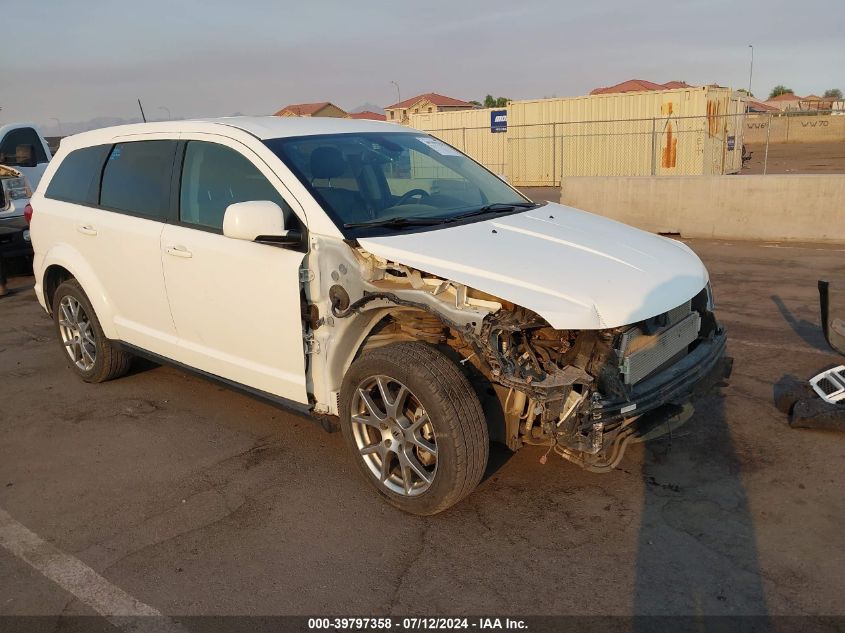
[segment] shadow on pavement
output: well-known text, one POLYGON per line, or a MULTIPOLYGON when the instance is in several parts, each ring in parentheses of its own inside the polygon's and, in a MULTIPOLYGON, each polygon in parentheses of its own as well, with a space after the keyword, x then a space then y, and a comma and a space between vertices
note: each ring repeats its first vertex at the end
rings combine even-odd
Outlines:
MULTIPOLYGON (((634 613, 638 616, 687 615, 689 628, 670 620, 674 630, 724 630, 725 621, 700 616, 761 616, 744 622, 743 630, 765 630, 769 625, 766 600, 761 580, 754 526, 737 456, 726 419, 723 398, 717 392, 696 402, 696 416, 671 435, 646 443, 641 471, 644 487, 644 498, 637 556, 634 613)), ((635 628, 639 631, 654 631, 656 621, 644 617, 635 628)))
POLYGON ((825 340, 818 323, 796 318, 778 295, 772 295, 771 299, 787 323, 791 328, 805 343, 818 350, 827 352, 830 349, 825 340))

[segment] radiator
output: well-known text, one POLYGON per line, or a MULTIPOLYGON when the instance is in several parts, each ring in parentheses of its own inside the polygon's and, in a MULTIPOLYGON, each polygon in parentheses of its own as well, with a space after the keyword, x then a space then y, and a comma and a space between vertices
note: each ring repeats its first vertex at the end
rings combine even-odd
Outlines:
POLYGON ((686 348, 697 338, 701 323, 699 312, 690 312, 689 302, 670 311, 669 326, 660 332, 653 335, 647 335, 635 328, 623 334, 620 349, 622 360, 620 370, 624 377, 625 384, 633 385, 661 367, 686 348), (682 316, 682 310, 687 316, 682 316))

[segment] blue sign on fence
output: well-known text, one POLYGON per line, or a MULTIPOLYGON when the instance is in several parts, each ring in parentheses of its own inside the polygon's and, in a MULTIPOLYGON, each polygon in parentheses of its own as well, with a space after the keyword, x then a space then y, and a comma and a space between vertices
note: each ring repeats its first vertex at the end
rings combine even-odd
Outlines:
POLYGON ((491 110, 491 122, 490 127, 492 133, 501 132, 507 132, 507 110, 491 110))

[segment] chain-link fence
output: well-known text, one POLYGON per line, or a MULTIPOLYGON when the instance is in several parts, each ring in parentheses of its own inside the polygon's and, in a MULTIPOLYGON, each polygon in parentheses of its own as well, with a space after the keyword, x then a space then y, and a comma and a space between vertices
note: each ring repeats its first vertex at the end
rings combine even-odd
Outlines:
POLYGON ((425 130, 460 149, 517 186, 560 186, 561 178, 571 176, 705 175, 736 173, 742 168, 742 132, 745 115, 714 115, 694 117, 674 117, 545 123, 526 125, 509 125, 505 132, 493 132, 490 127, 431 129, 425 130))
POLYGON ((428 132, 460 149, 517 186, 559 186, 562 178, 570 176, 619 176, 799 173, 845 173, 845 153, 842 149, 845 138, 845 113, 812 111, 723 114, 684 117, 674 116, 635 119, 562 122, 524 125, 510 124, 504 132, 495 132, 489 127, 425 128, 428 132))
POLYGON ((811 110, 781 112, 749 113, 745 121, 744 140, 747 150, 746 172, 752 174, 789 173, 845 173, 845 153, 842 149, 842 144, 845 140, 845 110, 811 110))

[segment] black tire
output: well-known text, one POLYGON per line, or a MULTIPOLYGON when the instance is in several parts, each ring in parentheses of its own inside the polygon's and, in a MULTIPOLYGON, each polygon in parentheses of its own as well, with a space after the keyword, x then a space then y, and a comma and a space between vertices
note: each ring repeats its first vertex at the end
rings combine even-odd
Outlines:
POLYGON ((61 346, 63 355, 72 371, 86 382, 93 383, 104 382, 124 375, 130 367, 132 355, 118 348, 105 335, 90 301, 80 285, 75 279, 70 279, 60 284, 53 296, 52 312, 58 340, 61 346), (62 301, 67 297, 71 297, 78 301, 90 324, 96 351, 93 366, 88 370, 82 369, 72 360, 62 339, 60 320, 62 301))
POLYGON ((419 342, 401 342, 374 349, 353 362, 344 378, 340 402, 340 424, 352 457, 362 474, 389 503, 406 512, 417 515, 431 515, 441 512, 461 500, 476 488, 486 469, 489 450, 488 430, 479 400, 471 385, 458 366, 434 347, 419 342), (432 481, 427 489, 416 496, 398 494, 383 484, 367 465, 356 444, 352 421, 352 403, 358 386, 374 376, 386 376, 407 386, 413 396, 424 409, 433 428, 437 449, 437 465, 432 481))

